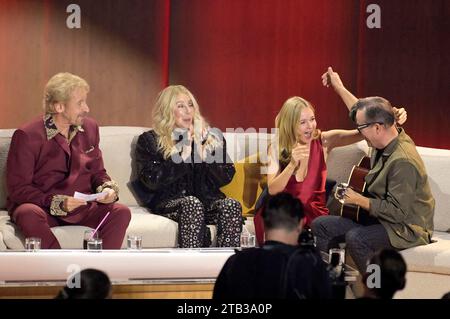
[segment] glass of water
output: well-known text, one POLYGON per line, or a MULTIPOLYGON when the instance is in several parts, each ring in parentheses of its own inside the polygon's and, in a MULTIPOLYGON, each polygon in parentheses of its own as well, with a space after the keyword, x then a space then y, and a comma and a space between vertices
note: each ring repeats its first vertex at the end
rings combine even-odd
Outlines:
POLYGON ((344 201, 345 193, 348 187, 348 184, 346 183, 339 183, 336 188, 335 194, 335 198, 342 204, 344 204, 344 201))
POLYGON ((36 251, 40 250, 41 246, 41 238, 34 237, 30 237, 25 239, 25 247, 27 251, 36 251))
POLYGON ((98 232, 94 232, 96 231, 92 229, 91 230, 87 230, 84 232, 83 241, 83 249, 86 250, 87 248, 87 242, 92 238, 98 238, 98 232))
POLYGON ((128 235, 127 238, 127 249, 132 250, 138 250, 142 249, 142 236, 136 235, 128 235))
POLYGON ((240 244, 241 248, 250 248, 255 247, 256 243, 255 235, 254 235, 250 233, 242 233, 240 239, 240 244))

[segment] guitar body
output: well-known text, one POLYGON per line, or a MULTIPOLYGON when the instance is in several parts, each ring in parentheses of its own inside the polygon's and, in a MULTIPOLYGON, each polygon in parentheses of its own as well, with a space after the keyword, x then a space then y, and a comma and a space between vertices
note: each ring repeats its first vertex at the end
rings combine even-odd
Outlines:
MULTIPOLYGON (((348 182, 348 186, 358 193, 363 194, 366 188, 365 177, 368 173, 370 169, 370 157, 364 156, 357 165, 354 166, 349 177, 348 182)), ((340 213, 342 217, 348 218, 358 223, 367 224, 365 223, 370 223, 370 219, 374 218, 369 216, 368 212, 358 206, 354 205, 342 205, 340 213)))

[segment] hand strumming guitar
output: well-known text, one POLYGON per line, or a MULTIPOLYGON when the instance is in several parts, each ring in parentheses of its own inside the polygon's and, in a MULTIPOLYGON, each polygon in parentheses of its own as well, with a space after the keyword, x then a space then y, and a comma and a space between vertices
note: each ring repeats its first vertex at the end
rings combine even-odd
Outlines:
POLYGON ((344 205, 356 205, 368 211, 370 208, 370 202, 368 198, 362 195, 350 188, 347 188, 344 195, 344 205))

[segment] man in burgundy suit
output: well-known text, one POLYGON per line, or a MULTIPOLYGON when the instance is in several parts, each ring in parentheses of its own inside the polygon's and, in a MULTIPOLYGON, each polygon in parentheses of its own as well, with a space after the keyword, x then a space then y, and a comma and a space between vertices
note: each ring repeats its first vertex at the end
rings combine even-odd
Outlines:
POLYGON ((19 227, 26 237, 39 237, 42 241, 42 249, 59 249, 60 245, 50 228, 61 225, 82 225, 95 228, 109 211, 110 213, 98 231, 103 241, 103 247, 107 249, 120 249, 131 215, 129 208, 116 202, 118 198, 118 185, 107 175, 99 146, 99 130, 95 121, 87 116, 89 108, 86 102, 89 86, 84 79, 69 73, 59 73, 52 77, 47 84, 44 93, 44 103, 45 115, 21 127, 14 132, 8 156, 7 167, 8 209, 12 219, 19 227), (73 197, 75 191, 88 194, 106 192, 104 196, 90 203, 73 197))

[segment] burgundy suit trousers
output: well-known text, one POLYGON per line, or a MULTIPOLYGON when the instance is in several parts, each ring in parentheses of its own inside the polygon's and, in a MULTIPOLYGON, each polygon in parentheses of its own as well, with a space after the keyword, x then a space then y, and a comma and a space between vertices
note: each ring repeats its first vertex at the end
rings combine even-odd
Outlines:
MULTIPOLYGON (((80 225, 95 228, 109 211, 111 213, 99 229, 99 236, 103 241, 103 249, 120 249, 129 223, 131 218, 131 213, 128 207, 122 204, 117 203, 107 204, 102 204, 95 202, 89 202, 87 205, 79 207, 65 216, 53 216, 37 205, 27 203, 19 206, 15 209, 11 217, 21 230, 25 237, 37 237, 41 238, 41 247, 44 249, 59 249, 61 247, 57 239, 52 232, 50 228, 55 226, 80 225)), ((80 238, 81 245, 83 238, 80 238)))

